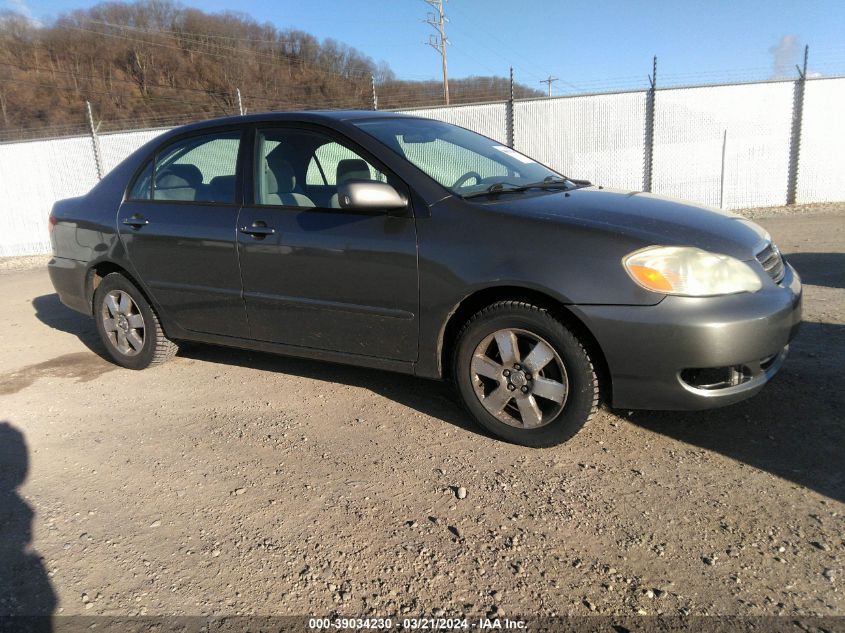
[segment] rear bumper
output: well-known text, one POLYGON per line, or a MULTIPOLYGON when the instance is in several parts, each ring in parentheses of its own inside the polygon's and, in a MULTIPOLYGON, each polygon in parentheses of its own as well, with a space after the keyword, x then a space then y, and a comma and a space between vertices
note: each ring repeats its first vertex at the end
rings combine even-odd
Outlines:
POLYGON ((87 267, 85 262, 65 258, 53 257, 48 264, 48 273, 61 302, 68 307, 79 312, 89 315, 91 314, 91 307, 87 298, 87 267))
POLYGON ((796 333, 801 319, 802 288, 798 274, 789 265, 781 284, 770 283, 759 292, 714 298, 692 298, 669 296, 655 306, 571 306, 592 332, 605 355, 612 382, 612 406, 619 408, 693 410, 729 405, 754 395, 771 379, 783 364, 790 341, 796 333), (716 388, 703 388, 697 384, 690 384, 690 369, 741 368, 742 378, 733 384, 716 388))

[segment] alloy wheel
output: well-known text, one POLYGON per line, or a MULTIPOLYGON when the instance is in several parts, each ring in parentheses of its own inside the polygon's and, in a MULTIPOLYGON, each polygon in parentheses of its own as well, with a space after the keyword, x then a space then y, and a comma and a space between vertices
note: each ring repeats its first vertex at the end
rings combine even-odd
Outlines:
POLYGON ((140 353, 144 345, 145 333, 145 325, 143 315, 135 302, 129 294, 122 290, 113 290, 107 294, 103 302, 101 316, 104 330, 109 341, 117 351, 126 356, 134 356, 140 353))
POLYGON ((548 342, 538 335, 523 329, 501 329, 485 337, 475 349, 471 363, 471 380, 477 397, 486 410, 503 423, 519 428, 539 428, 552 422, 564 409, 569 389, 569 383, 565 367, 560 356, 548 342))

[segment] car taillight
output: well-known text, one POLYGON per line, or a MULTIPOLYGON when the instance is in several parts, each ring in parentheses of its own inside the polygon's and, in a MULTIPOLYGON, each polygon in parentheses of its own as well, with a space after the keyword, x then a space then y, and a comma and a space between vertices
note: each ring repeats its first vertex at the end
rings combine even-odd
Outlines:
POLYGON ((51 214, 49 217, 48 222, 48 232, 52 233, 53 230, 57 222, 57 221, 56 217, 51 214))

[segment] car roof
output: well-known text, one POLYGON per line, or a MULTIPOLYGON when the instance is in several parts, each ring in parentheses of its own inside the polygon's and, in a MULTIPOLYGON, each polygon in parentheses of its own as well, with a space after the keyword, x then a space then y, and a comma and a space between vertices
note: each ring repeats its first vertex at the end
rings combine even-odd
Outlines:
POLYGON ((408 119, 421 118, 395 112, 389 112, 373 110, 332 110, 330 111, 302 111, 268 112, 224 117, 200 121, 175 128, 180 131, 199 130, 204 128, 241 123, 254 123, 291 121, 300 122, 326 123, 342 121, 348 121, 371 118, 403 118, 408 119))

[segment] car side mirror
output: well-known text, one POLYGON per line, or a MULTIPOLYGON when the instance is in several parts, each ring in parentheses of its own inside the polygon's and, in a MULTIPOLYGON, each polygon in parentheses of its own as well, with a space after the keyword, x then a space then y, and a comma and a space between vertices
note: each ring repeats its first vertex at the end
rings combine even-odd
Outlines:
POLYGON ((396 212, 408 208, 408 200, 403 196, 391 185, 383 182, 375 181, 354 180, 339 184, 337 188, 339 206, 343 209, 360 210, 383 210, 396 212))

